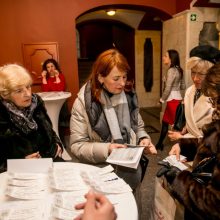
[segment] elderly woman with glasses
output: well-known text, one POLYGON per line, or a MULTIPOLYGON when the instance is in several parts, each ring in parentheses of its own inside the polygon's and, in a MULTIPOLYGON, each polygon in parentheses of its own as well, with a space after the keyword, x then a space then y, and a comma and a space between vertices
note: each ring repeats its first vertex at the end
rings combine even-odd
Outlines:
MULTIPOLYGON (((182 142, 188 142, 190 137, 197 145, 198 140, 203 137, 203 132, 202 127, 212 121, 212 116, 213 108, 210 102, 209 98, 204 95, 202 89, 201 91, 202 84, 206 76, 207 72, 214 64, 216 60, 215 59, 219 56, 219 52, 217 49, 207 45, 203 46, 198 46, 192 49, 190 55, 191 56, 187 62, 187 66, 191 71, 191 76, 193 83, 186 91, 184 99, 186 125, 181 132, 175 131, 169 131, 168 134, 169 138, 173 141, 179 140, 182 142)), ((193 156, 195 152, 196 148, 190 150, 185 148, 186 149, 181 150, 184 155, 188 157, 188 160, 193 160, 193 156)), ((179 143, 172 146, 172 148, 169 154, 176 154, 179 160, 180 148, 179 143)))
POLYGON ((51 122, 48 116, 42 100, 38 95, 32 93, 31 88, 32 80, 26 69, 19 65, 15 64, 10 64, 0 67, 0 142, 0 147, 1 151, 0 158, 0 165, 1 171, 5 171, 7 159, 16 159, 50 157, 59 161, 59 156, 61 156, 62 150, 62 143, 53 130, 51 122))
MULTIPOLYGON (((190 220, 193 219, 204 219, 209 220, 220 219, 219 211, 220 205, 220 64, 217 64, 210 68, 203 82, 202 90, 204 95, 209 96, 215 110, 213 111, 212 118, 213 121, 203 127, 204 136, 201 141, 197 146, 196 154, 193 162, 192 171, 186 170, 181 172, 172 166, 165 174, 165 175, 170 184, 171 193, 185 208, 185 214, 184 219, 190 220)), ((192 148, 192 144, 188 143, 188 149, 192 148)), ((186 147, 185 145, 180 147, 186 147)))

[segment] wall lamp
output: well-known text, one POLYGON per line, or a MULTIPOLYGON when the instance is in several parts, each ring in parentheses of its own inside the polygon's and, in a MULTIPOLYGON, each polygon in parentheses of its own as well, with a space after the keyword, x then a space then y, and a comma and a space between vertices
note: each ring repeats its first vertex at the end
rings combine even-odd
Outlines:
POLYGON ((116 10, 106 10, 107 15, 110 16, 114 16, 116 12, 116 10))

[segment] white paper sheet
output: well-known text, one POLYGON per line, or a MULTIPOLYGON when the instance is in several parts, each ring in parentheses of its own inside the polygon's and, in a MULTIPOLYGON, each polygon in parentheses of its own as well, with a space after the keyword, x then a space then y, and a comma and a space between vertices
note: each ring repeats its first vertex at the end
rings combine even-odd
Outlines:
POLYGON ((49 171, 49 168, 52 168, 52 158, 42 158, 40 159, 8 159, 7 162, 7 171, 10 172, 21 173, 19 172, 26 173, 45 173, 49 171))

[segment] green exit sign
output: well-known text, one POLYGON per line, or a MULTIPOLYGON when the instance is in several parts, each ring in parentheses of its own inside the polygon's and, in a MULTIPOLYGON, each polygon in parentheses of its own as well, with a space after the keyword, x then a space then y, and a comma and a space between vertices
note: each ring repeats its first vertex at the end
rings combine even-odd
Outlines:
POLYGON ((195 14, 191 14, 190 17, 191 22, 192 21, 196 21, 197 17, 197 15, 195 14))

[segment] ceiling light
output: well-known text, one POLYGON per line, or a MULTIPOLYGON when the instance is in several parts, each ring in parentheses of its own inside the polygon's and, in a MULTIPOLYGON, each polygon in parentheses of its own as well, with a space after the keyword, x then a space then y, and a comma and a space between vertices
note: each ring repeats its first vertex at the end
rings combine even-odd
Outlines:
POLYGON ((108 14, 106 15, 113 16, 114 16, 116 12, 116 10, 109 10, 105 12, 108 14))

